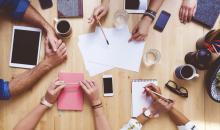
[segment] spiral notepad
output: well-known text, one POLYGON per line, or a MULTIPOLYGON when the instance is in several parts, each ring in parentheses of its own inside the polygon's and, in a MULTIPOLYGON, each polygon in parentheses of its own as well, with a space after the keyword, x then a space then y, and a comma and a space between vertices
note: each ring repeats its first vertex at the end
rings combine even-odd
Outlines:
POLYGON ((145 87, 147 85, 152 83, 156 85, 156 86, 158 85, 158 81, 155 79, 144 79, 142 80, 132 80, 132 114, 131 112, 132 117, 136 117, 142 113, 144 107, 147 108, 151 105, 152 101, 151 97, 146 97, 146 94, 143 93, 144 89, 143 87, 145 87))

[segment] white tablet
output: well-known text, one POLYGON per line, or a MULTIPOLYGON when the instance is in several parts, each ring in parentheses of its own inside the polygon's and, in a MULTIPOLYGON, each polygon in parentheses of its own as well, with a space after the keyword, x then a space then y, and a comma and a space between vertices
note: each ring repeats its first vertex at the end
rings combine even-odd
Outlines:
POLYGON ((145 11, 146 9, 147 11, 148 4, 148 0, 124 0, 124 9, 129 13, 144 13, 145 11))
POLYGON ((10 57, 9 66, 13 67, 26 68, 31 68, 35 67, 38 63, 40 52, 40 45, 42 32, 41 29, 37 28, 28 27, 20 26, 14 26, 13 28, 12 41, 11 46, 10 57))

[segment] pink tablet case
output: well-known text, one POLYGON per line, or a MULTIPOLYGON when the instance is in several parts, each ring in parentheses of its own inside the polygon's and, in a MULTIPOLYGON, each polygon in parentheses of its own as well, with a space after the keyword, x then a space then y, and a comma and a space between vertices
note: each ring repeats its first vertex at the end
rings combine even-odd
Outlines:
MULTIPOLYGON (((75 110, 79 111, 83 110, 83 105, 84 101, 83 96, 83 92, 80 85, 68 85, 62 90, 58 98, 58 100, 57 105, 59 110, 75 110)), ((84 79, 82 73, 59 73, 58 78, 59 76, 59 80, 65 81, 67 83, 73 83, 81 81, 84 79)))

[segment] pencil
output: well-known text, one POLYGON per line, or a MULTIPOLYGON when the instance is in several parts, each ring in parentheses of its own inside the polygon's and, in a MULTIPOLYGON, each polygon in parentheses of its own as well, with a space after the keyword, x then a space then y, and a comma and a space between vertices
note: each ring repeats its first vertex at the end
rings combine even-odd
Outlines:
MULTIPOLYGON (((156 95, 167 101, 169 101, 173 102, 173 100, 167 98, 158 93, 153 91, 149 89, 149 91, 150 91, 156 95)), ((145 87, 144 86, 144 88, 145 88, 145 87)))
POLYGON ((107 45, 109 45, 109 41, 108 41, 103 29, 101 24, 99 20, 99 19, 96 18, 98 23, 100 27, 104 37, 106 41, 107 45))
POLYGON ((68 83, 66 82, 62 82, 57 85, 60 85, 70 86, 73 85, 79 85, 79 82, 68 83))
POLYGON ((219 55, 220 55, 219 53, 216 49, 214 45, 212 43, 212 46, 215 52, 219 55))

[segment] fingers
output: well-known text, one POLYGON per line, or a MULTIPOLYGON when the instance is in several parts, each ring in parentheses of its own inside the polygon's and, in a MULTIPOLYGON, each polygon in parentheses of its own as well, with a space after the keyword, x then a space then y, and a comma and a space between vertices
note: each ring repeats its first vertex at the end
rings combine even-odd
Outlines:
POLYGON ((183 21, 183 23, 186 23, 188 18, 188 14, 189 12, 187 8, 184 8, 183 21))
POLYGON ((82 81, 82 82, 88 90, 91 88, 91 87, 88 81, 86 80, 87 81, 82 81))
POLYGON ((104 16, 105 16, 106 13, 103 11, 97 16, 98 21, 99 20, 104 16))
POLYGON ((104 8, 103 7, 99 7, 95 9, 93 14, 95 18, 97 18, 99 20, 100 20, 102 15, 104 15, 102 14, 104 10, 104 8), (102 15, 101 14, 102 14, 102 15))
POLYGON ((84 91, 84 92, 88 94, 89 92, 88 88, 86 86, 83 82, 83 81, 78 82, 80 83, 80 85, 84 91))
POLYGON ((45 52, 49 52, 50 51, 49 44, 49 40, 50 39, 46 38, 44 43, 45 47, 45 52))
POLYGON ((183 21, 183 7, 181 7, 179 13, 179 18, 182 23, 183 21))
POLYGON ((58 94, 65 86, 66 85, 61 85, 57 87, 56 87, 54 91, 55 94, 58 94))
POLYGON ((189 23, 192 19, 193 15, 193 12, 194 14, 193 9, 189 9, 188 16, 187 22, 188 21, 189 23))
POLYGON ((148 88, 146 88, 146 90, 151 98, 152 98, 153 101, 155 101, 159 99, 159 97, 152 92, 153 91, 148 88))
POLYGON ((53 51, 56 52, 57 50, 56 42, 58 41, 50 41, 50 45, 51 45, 53 51))

